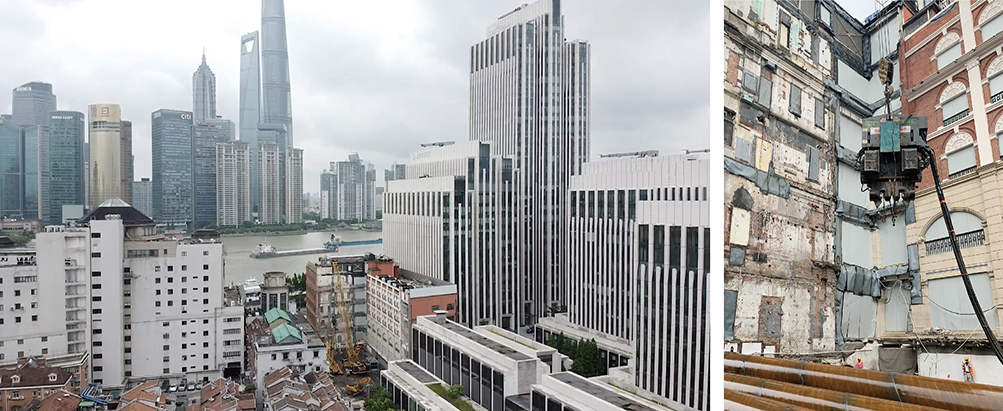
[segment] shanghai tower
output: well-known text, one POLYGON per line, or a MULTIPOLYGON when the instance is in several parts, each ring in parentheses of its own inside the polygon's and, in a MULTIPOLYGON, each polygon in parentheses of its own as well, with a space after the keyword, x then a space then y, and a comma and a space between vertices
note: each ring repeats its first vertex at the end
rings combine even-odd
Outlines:
POLYGON ((291 94, 284 8, 284 0, 262 0, 261 45, 261 50, 263 109, 261 123, 284 124, 287 130, 286 145, 291 147, 293 143, 293 135, 291 101, 291 94))

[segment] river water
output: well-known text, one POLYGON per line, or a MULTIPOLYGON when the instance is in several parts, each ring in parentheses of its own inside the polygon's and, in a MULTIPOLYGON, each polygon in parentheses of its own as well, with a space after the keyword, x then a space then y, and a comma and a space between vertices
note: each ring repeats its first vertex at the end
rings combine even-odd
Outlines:
MULTIPOLYGON (((262 282, 264 273, 274 271, 280 271, 288 274, 305 272, 307 262, 314 261, 325 254, 313 254, 261 259, 250 258, 249 254, 259 244, 267 242, 274 246, 280 251, 322 247, 323 243, 329 240, 332 232, 314 232, 305 234, 262 236, 222 236, 225 252, 225 268, 224 277, 226 285, 239 284, 250 278, 255 278, 262 282)), ((360 255, 367 253, 382 254, 382 244, 341 247, 337 253, 327 253, 326 255, 337 256, 360 255)), ((333 233, 340 236, 343 242, 350 241, 372 240, 382 237, 382 232, 352 231, 338 231, 333 233)))

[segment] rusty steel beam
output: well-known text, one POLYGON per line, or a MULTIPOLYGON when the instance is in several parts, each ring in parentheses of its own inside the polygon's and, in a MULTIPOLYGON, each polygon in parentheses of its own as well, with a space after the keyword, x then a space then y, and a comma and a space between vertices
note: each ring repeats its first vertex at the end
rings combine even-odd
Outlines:
POLYGON ((924 406, 961 411, 990 411, 1003 410, 1003 387, 918 376, 900 374, 757 356, 751 356, 734 353, 725 353, 724 369, 726 373, 740 374, 764 379, 825 389, 924 406))
POLYGON ((724 409, 727 411, 757 411, 761 410, 778 411, 811 411, 809 409, 744 393, 726 389, 724 391, 724 409))
POLYGON ((726 372, 725 377, 724 388, 731 390, 820 411, 839 410, 925 411, 945 411, 941 409, 870 397, 801 385, 769 380, 726 372))

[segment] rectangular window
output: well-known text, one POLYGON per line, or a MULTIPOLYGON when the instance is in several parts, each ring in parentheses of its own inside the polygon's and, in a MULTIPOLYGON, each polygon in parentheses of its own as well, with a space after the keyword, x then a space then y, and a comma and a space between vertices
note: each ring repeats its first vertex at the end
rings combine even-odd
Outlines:
POLYGON ((808 179, 812 181, 819 182, 819 177, 820 164, 819 151, 814 147, 810 146, 806 146, 806 154, 808 162, 808 179))
POLYGON ((801 88, 797 85, 792 83, 790 86, 790 90, 789 111, 796 116, 800 117, 801 113, 801 88))
MULTIPOLYGON (((767 108, 771 107, 772 97, 772 82, 764 77, 762 77, 759 84, 758 91, 757 100, 759 104, 767 108)), ((726 124, 732 124, 732 122, 726 121, 726 124)))
POLYGON ((962 93, 962 94, 953 98, 947 102, 943 103, 942 106, 943 124, 946 126, 967 116, 969 112, 969 107, 967 93, 962 93))
POLYGON ((1003 15, 998 15, 988 22, 984 23, 983 24, 981 29, 983 42, 987 41, 1003 30, 1003 15))
POLYGON ((101 257, 101 253, 99 252, 92 252, 92 258, 99 258, 101 257))
POLYGON ((820 128, 825 128, 825 111, 823 99, 816 97, 815 100, 815 125, 820 128))
POLYGON ((976 158, 974 146, 969 146, 967 147, 947 154, 949 178, 955 178, 969 173, 976 168, 976 158))
MULTIPOLYGON (((989 79, 990 94, 991 98, 990 97, 991 103, 995 103, 1003 99, 1003 75, 997 75, 989 79)), ((1001 22, 1003 22, 1003 18, 998 18, 1001 22)))

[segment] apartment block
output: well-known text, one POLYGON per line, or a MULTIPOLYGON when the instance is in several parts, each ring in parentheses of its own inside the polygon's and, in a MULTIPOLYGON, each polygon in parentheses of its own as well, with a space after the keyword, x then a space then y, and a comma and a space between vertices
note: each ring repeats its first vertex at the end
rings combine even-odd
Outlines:
POLYGON ((330 338, 336 346, 341 347, 348 341, 339 322, 339 300, 352 315, 351 327, 354 331, 353 338, 355 342, 366 341, 367 322, 366 309, 367 300, 366 295, 367 262, 368 256, 346 256, 332 257, 324 256, 306 264, 306 316, 311 327, 325 339, 330 338), (342 294, 338 296, 339 282, 342 294))

